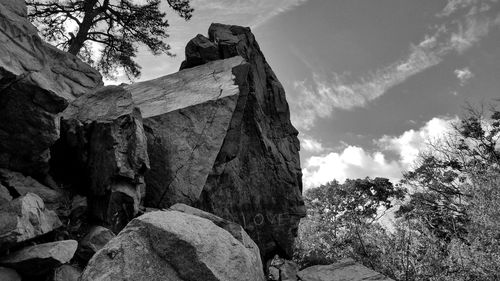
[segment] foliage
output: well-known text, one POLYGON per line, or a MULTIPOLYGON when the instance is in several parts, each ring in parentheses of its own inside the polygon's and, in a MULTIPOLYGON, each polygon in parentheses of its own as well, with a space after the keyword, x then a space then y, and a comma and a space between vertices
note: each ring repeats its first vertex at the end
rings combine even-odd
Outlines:
MULTIPOLYGON (((168 38, 167 29, 169 25, 164 12, 160 11, 161 0, 134 1, 128 0, 26 0, 29 18, 38 26, 43 37, 60 48, 78 56, 95 67, 105 76, 109 78, 115 77, 118 67, 122 67, 129 79, 139 76, 141 67, 134 61, 138 50, 138 44, 145 45, 155 56, 164 53, 170 55, 170 46, 162 40, 168 38), (103 48, 95 61, 93 51, 92 43, 99 45, 103 48), (77 27, 76 36, 72 31, 73 26, 77 27)), ((190 6, 189 0, 167 0, 166 3, 181 17, 188 21, 191 17, 193 10, 190 6)))
POLYGON ((396 280, 441 280, 445 281, 486 280, 500 280, 500 112, 492 107, 490 116, 486 117, 483 109, 478 110, 468 107, 466 116, 454 124, 454 131, 439 142, 430 143, 430 150, 422 154, 415 167, 403 175, 402 185, 409 190, 409 195, 398 211, 399 217, 392 231, 388 231, 373 224, 363 224, 367 219, 361 209, 356 208, 357 212, 351 212, 356 218, 347 220, 355 223, 359 239, 348 239, 356 236, 340 236, 335 232, 326 232, 339 228, 338 221, 315 215, 318 211, 316 205, 309 203, 311 194, 320 194, 314 199, 332 204, 327 210, 342 210, 332 217, 336 219, 346 214, 345 202, 364 203, 348 198, 351 196, 358 197, 357 193, 306 191, 306 204, 312 211, 300 229, 298 246, 301 254, 311 252, 315 255, 298 255, 299 262, 307 261, 310 256, 314 257, 312 262, 331 263, 342 257, 349 256, 396 280), (329 199, 333 195, 338 199, 329 199))
POLYGON ((308 211, 308 217, 301 222, 298 238, 296 242, 296 258, 302 266, 317 264, 327 264, 346 257, 358 257, 363 259, 370 260, 369 252, 374 252, 367 250, 372 246, 361 239, 371 229, 375 229, 379 226, 372 224, 376 219, 380 208, 388 208, 392 207, 391 198, 403 198, 404 191, 399 187, 393 185, 388 179, 383 178, 347 180, 343 184, 333 181, 319 187, 307 190, 304 195, 305 204, 308 211))

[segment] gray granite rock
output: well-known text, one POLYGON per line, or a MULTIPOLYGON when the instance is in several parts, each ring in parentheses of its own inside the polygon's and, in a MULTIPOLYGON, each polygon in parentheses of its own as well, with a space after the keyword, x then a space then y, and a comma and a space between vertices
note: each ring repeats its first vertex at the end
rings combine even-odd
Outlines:
POLYGON ((235 280, 246 281, 265 281, 260 259, 229 233, 209 220, 185 213, 174 211, 158 211, 148 213, 133 220, 123 230, 92 258, 83 273, 81 281, 105 281, 121 280, 152 281, 162 280, 177 281, 199 280, 214 281, 231 281, 235 280))
POLYGON ((24 196, 15 199, 6 204, 0 206, 0 250, 8 248, 18 243, 31 239, 49 232, 61 226, 61 222, 54 211, 49 210, 45 208, 43 201, 40 197, 35 194, 29 193, 24 196))

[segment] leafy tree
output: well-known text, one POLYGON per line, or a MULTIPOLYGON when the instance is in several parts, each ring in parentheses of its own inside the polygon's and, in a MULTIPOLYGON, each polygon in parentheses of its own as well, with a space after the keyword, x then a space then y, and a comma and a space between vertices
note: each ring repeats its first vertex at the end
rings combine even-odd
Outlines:
MULTIPOLYGON (((134 1, 130 0, 26 0, 29 18, 38 26, 43 37, 58 47, 78 56, 94 66, 105 76, 112 78, 116 75, 117 67, 123 67, 129 79, 139 76, 141 67, 133 60, 137 53, 139 44, 145 45, 155 56, 163 53, 173 56, 170 52, 170 46, 163 41, 168 37, 167 30, 169 24, 166 18, 166 13, 160 11, 161 0, 134 1), (99 44, 103 49, 95 61, 91 42, 99 44), (73 26, 77 27, 76 35, 72 31, 73 26)), ((190 6, 189 0, 166 0, 167 4, 181 17, 188 21, 191 17, 193 10, 190 6)))
POLYGON ((306 190, 304 199, 308 213, 307 218, 302 220, 299 230, 299 236, 296 242, 296 258, 302 266, 331 263, 346 257, 354 257, 365 261, 369 266, 372 260, 371 253, 376 252, 372 249, 374 245, 366 239, 370 232, 383 232, 379 226, 374 223, 378 217, 380 209, 386 209, 392 206, 391 199, 403 199, 404 191, 399 186, 395 186, 387 179, 383 178, 346 180, 343 184, 333 181, 319 187, 306 190))

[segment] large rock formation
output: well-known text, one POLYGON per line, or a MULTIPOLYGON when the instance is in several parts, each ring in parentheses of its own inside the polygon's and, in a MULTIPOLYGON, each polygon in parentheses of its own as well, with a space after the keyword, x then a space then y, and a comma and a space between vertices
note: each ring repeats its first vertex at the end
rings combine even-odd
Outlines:
POLYGON ((306 214, 301 195, 302 186, 297 132, 290 122, 289 110, 283 88, 267 63, 250 29, 236 26, 213 24, 209 30, 209 38, 199 35, 189 43, 186 49, 186 59, 180 72, 153 80, 134 84, 127 87, 143 114, 151 165, 151 169, 146 176, 146 205, 153 207, 166 207, 179 202, 193 205, 231 221, 241 224, 259 246, 262 255, 266 258, 278 253, 286 257, 291 257, 293 241, 300 218, 306 214))
POLYGON ((65 109, 69 101, 103 84, 100 74, 74 56, 58 49, 44 42, 38 37, 36 28, 27 19, 25 1, 11 0, 5 0, 0 3, 0 166, 32 175, 43 177, 48 169, 47 163, 50 156, 48 148, 59 138, 59 121, 58 114, 65 109))
POLYGON ((143 127, 141 113, 134 103, 129 92, 118 86, 108 86, 82 96, 72 102, 68 108, 64 111, 61 123, 61 138, 57 143, 54 149, 53 169, 56 178, 72 185, 74 190, 89 196, 89 206, 91 214, 105 225, 117 232, 123 228, 129 221, 137 215, 145 191, 143 175, 149 167, 146 138, 143 127))
POLYGON ((81 281, 106 281, 121 280, 154 281, 158 280, 183 281, 199 280, 214 281, 264 281, 264 275, 258 252, 256 255, 228 232, 206 219, 185 213, 174 211, 158 211, 148 213, 135 219, 92 258, 82 275, 81 281))

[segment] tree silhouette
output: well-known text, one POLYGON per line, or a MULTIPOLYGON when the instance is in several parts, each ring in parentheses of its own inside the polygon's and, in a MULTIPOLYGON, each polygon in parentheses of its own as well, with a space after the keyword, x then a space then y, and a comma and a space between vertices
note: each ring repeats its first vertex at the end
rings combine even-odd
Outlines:
MULTIPOLYGON (((141 67, 133 60, 137 53, 139 44, 145 45, 154 55, 165 54, 172 56, 169 45, 163 41, 168 37, 167 29, 169 25, 165 13, 160 10, 161 0, 53 0, 26 0, 30 20, 38 26, 43 37, 60 48, 78 56, 95 67, 105 76, 109 78, 116 77, 117 67, 123 67, 127 77, 131 79, 139 76, 141 67), (94 54, 91 42, 99 44, 103 49, 98 54, 94 54)), ((186 20, 190 19, 193 11, 188 0, 166 0, 167 5, 182 18, 186 20)))

